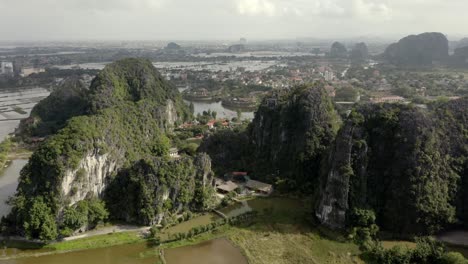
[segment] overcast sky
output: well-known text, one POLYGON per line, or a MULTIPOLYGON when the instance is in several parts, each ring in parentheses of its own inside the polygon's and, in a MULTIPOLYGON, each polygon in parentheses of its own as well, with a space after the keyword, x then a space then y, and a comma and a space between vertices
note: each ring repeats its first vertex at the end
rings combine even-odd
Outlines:
POLYGON ((466 13, 468 9, 468 0, 0 0, 0 40, 162 40, 196 40, 209 39, 228 40, 243 37, 250 39, 278 39, 311 37, 320 38, 352 37, 367 36, 398 37, 412 33, 431 31, 443 32, 452 38, 468 35, 468 17, 466 13))

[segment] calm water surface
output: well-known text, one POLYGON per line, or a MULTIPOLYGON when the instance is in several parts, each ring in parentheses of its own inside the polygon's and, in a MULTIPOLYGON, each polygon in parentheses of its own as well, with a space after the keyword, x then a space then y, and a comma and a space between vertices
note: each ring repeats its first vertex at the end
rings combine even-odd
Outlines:
POLYGON ((232 245, 232 243, 226 239, 216 239, 192 246, 170 249, 165 251, 165 257, 168 264, 246 264, 248 263, 245 257, 241 253, 239 249, 232 245))
POLYGON ((9 135, 7 134, 13 133, 19 124, 21 119, 29 117, 30 112, 35 105, 41 100, 47 97, 50 93, 49 91, 43 88, 37 87, 35 88, 18 88, 4 89, 0 91, 0 141, 2 141, 9 135), (14 111, 16 107, 22 109, 21 113, 14 111))
MULTIPOLYGON (((140 243, 138 244, 119 246, 60 254, 52 254, 40 256, 5 260, 0 260, 1 264, 150 264, 159 263, 158 249, 149 247, 146 243, 140 243)), ((168 264, 247 264, 245 257, 241 254, 240 250, 234 246, 226 239, 216 239, 192 246, 178 248, 165 250, 165 257, 168 264)), ((2 251, 0 250, 0 258, 2 251)))
POLYGON ((5 216, 10 212, 10 207, 5 203, 10 196, 14 195, 18 184, 18 177, 19 179, 21 169, 27 164, 27 160, 14 160, 8 167, 0 172, 0 217, 5 216))
MULTIPOLYGON (((232 119, 233 117, 237 117, 237 112, 223 107, 221 102, 207 102, 190 101, 184 100, 188 105, 191 102, 194 104, 194 112, 195 117, 198 113, 202 114, 204 110, 205 111, 211 110, 212 111, 216 111, 217 113, 217 117, 219 118, 223 118, 232 119)), ((252 120, 254 117, 254 112, 242 112, 241 120, 242 119, 252 120)))

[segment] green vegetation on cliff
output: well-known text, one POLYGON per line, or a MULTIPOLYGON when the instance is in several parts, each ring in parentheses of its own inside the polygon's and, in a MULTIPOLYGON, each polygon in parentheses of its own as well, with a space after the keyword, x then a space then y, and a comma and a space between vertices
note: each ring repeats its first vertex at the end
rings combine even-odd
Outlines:
MULTIPOLYGON (((8 231, 22 234, 26 233, 29 237, 47 240, 54 239, 58 232, 47 231, 62 228, 68 233, 71 227, 75 227, 79 224, 64 224, 61 212, 65 209, 84 199, 99 198, 106 187, 115 177, 121 168, 128 168, 141 159, 167 156, 170 143, 165 133, 173 128, 178 123, 192 116, 183 102, 177 90, 163 79, 148 60, 128 59, 110 64, 95 78, 86 97, 88 101, 82 104, 91 106, 86 111, 87 115, 78 116, 67 120, 64 127, 38 147, 21 173, 17 194, 12 200, 13 210, 4 223, 9 227, 8 231), (36 204, 47 208, 41 211, 44 216, 36 219, 32 228, 30 222, 30 211, 36 204), (46 231, 47 235, 41 233, 46 231)), ((41 114, 44 119, 50 111, 44 104, 33 111, 41 114)), ((50 115, 55 121, 67 118, 68 112, 59 117, 57 112, 50 115)), ((48 102, 53 102, 55 95, 48 102)), ((59 106, 70 107, 64 104, 59 106)))
POLYGON ((20 129, 22 135, 43 136, 55 133, 65 126, 67 120, 75 116, 79 116, 86 113, 89 103, 87 98, 88 88, 82 80, 78 77, 69 77, 47 97, 36 105, 31 112, 31 117, 21 122, 20 129))
POLYGON ((8 138, 1 142, 0 143, 0 170, 2 170, 6 164, 6 163, 8 159, 8 154, 10 151, 12 147, 12 142, 10 138, 8 138))
POLYGON ((405 236, 433 234, 457 222, 466 223, 466 208, 463 203, 467 199, 464 185, 468 176, 466 171, 468 139, 465 127, 467 119, 467 98, 445 103, 431 105, 428 110, 409 105, 388 104, 380 105, 365 105, 354 109, 336 140, 335 149, 330 158, 330 169, 327 176, 328 180, 327 188, 322 191, 322 201, 317 213, 325 224, 332 226, 344 226, 335 216, 346 213, 354 208, 372 208, 376 213, 378 225, 384 230, 405 236))
POLYGON ((333 228, 344 228, 350 224, 349 214, 356 209, 371 209, 375 214, 375 220, 380 229, 396 235, 410 238, 414 235, 429 235, 454 226, 467 223, 468 185, 468 134, 466 126, 468 122, 468 98, 430 104, 427 109, 412 105, 392 104, 359 104, 342 123, 319 83, 311 86, 297 87, 289 92, 267 96, 259 108, 251 125, 244 131, 221 131, 206 138, 199 150, 210 154, 216 171, 222 173, 229 171, 246 170, 254 177, 274 184, 278 191, 297 191, 318 197, 315 214, 321 223, 333 228))
POLYGON ((341 121, 323 86, 323 82, 295 87, 292 91, 283 93, 274 93, 264 99, 256 114, 255 118, 246 131, 222 131, 208 138, 202 145, 200 150, 209 153, 218 172, 224 173, 232 169, 250 171, 258 178, 271 182, 277 182, 283 190, 293 191, 297 190, 308 193, 313 193, 319 178, 322 161, 339 128, 341 121))
POLYGON ((429 66, 436 62, 444 62, 449 56, 449 45, 446 36, 441 33, 434 33, 425 33, 417 35, 411 35, 402 39, 397 43, 392 44, 385 50, 384 57, 392 64, 404 66, 429 66))
POLYGON ((113 218, 143 225, 150 225, 155 223, 155 220, 162 220, 162 217, 157 217, 165 214, 169 215, 179 209, 201 211, 211 206, 204 203, 210 203, 213 193, 209 193, 205 198, 204 193, 214 190, 210 186, 212 179, 210 168, 209 159, 205 154, 200 154, 194 159, 186 157, 175 160, 170 160, 158 158, 150 160, 142 160, 134 165, 130 168, 121 171, 107 189, 105 198, 113 218), (122 208, 127 208, 127 210, 122 210, 122 208))

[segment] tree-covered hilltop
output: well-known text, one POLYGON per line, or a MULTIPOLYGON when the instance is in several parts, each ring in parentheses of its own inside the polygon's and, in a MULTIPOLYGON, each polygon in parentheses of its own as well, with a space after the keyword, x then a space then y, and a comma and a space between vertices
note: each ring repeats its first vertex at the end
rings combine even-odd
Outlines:
POLYGON ((213 180, 213 174, 211 171, 211 159, 205 154, 198 154, 194 159, 187 157, 174 160, 155 158, 148 160, 142 160, 136 163, 132 167, 123 170, 118 173, 115 179, 109 186, 106 191, 105 198, 109 209, 113 218, 131 223, 146 225, 158 223, 166 216, 176 211, 202 211, 209 208, 213 205, 214 189, 210 187, 213 180), (127 208, 127 210, 122 210, 122 208, 127 208))
POLYGON ((433 234, 457 222, 466 223, 466 208, 463 204, 466 199, 465 187, 467 176, 467 161, 468 135, 466 131, 468 98, 431 105, 428 110, 409 105, 388 104, 384 105, 365 105, 354 109, 337 137, 322 188, 322 197, 316 213, 323 223, 333 227, 345 227, 347 212, 355 208, 369 208, 376 212, 377 222, 382 229, 398 234, 433 234))
MULTIPOLYGON (((181 121, 189 119, 191 113, 181 98, 175 86, 165 80, 148 60, 128 58, 108 65, 98 74, 89 87, 78 77, 72 77, 67 79, 52 92, 50 96, 37 104, 33 109, 30 117, 22 122, 18 134, 22 136, 46 136, 55 133, 65 126, 66 121, 75 116, 95 114, 100 110, 128 102, 150 101, 155 104, 162 106, 167 104, 170 99, 181 121)), ((169 119, 174 119, 171 115, 169 119)))
MULTIPOLYGON (((192 115, 183 102, 177 90, 163 79, 148 60, 126 59, 109 65, 95 78, 86 96, 88 108, 85 115, 77 116, 67 120, 63 128, 46 140, 33 154, 28 163, 22 171, 17 192, 11 202, 13 206, 12 212, 4 222, 8 231, 25 235, 29 237, 47 240, 56 238, 58 233, 69 235, 77 226, 77 220, 87 218, 91 211, 77 208, 81 202, 102 197, 110 184, 115 185, 114 181, 120 182, 125 170, 133 168, 139 160, 149 160, 159 157, 162 168, 175 167, 185 167, 184 172, 192 178, 177 174, 181 171, 174 169, 163 173, 161 168, 158 172, 162 179, 178 179, 180 186, 185 185, 201 170, 205 176, 211 171, 209 167, 192 164, 189 157, 179 166, 168 161, 168 151, 171 143, 166 135, 176 124, 188 119, 192 115), (64 211, 78 218, 72 219, 64 218, 64 211), (33 212, 30 208, 42 208, 33 212)), ((153 199, 151 205, 156 209, 162 206, 167 197, 153 199)), ((184 193, 175 193, 173 209, 185 205, 180 202, 186 199, 176 198, 184 193)), ((211 182, 206 180, 199 189, 210 190, 211 182)), ((144 203, 145 197, 136 195, 135 204, 144 203)), ((110 217, 120 218, 112 213, 110 217)))
POLYGON ((343 44, 339 42, 334 42, 331 47, 330 52, 330 57, 335 58, 347 58, 348 54, 348 52, 344 44, 343 44))
POLYGON ((270 182, 277 182, 284 188, 291 191, 301 190, 311 194, 314 190, 314 185, 318 184, 322 160, 329 146, 333 141, 341 121, 324 88, 324 83, 318 83, 296 87, 288 92, 275 92, 265 98, 257 111, 254 119, 245 131, 222 131, 211 136, 204 141, 200 148, 201 151, 206 152, 212 157, 215 170, 220 173, 224 173, 231 169, 251 171, 257 177, 270 182))
POLYGON ((250 137, 254 150, 255 169, 270 180, 277 178, 286 181, 289 188, 294 189, 310 190, 318 178, 323 156, 332 142, 340 125, 341 121, 322 83, 317 84, 300 86, 285 94, 276 94, 265 98, 256 115, 249 129, 250 137))
POLYGON ((340 120, 320 84, 294 88, 288 93, 268 95, 259 108, 251 125, 244 131, 222 131, 206 138, 199 150, 206 152, 213 158, 213 165, 216 171, 225 172, 229 170, 246 170, 256 177, 274 184, 279 191, 298 191, 316 198, 315 215, 320 222, 332 228, 346 228, 349 224, 349 213, 355 210, 368 209, 375 213, 377 223, 381 229, 397 235, 420 235, 431 234, 458 224, 467 224, 468 140, 468 98, 430 104, 427 109, 412 105, 392 104, 369 104, 357 105, 350 114, 340 120))
POLYGON ((417 35, 411 35, 399 40, 399 42, 391 44, 385 51, 384 58, 392 64, 404 66, 429 66, 436 62, 444 62, 449 56, 449 46, 447 38, 441 33, 434 33, 425 33, 417 35))
POLYGON ((181 120, 187 119, 190 115, 188 108, 181 99, 178 91, 175 86, 165 80, 152 64, 149 60, 129 58, 111 64, 105 67, 97 76, 93 81, 90 88, 90 95, 91 113, 95 113, 102 109, 112 107, 124 102, 138 102, 144 100, 148 100, 159 105, 165 105, 168 100, 173 100, 181 120))
POLYGON ((44 136, 56 133, 60 129, 64 127, 67 120, 75 116, 84 115, 89 107, 89 101, 87 97, 89 87, 87 87, 84 81, 80 77, 74 76, 65 79, 48 97, 41 101, 32 109, 30 117, 28 119, 22 120, 17 134, 23 136, 44 136))

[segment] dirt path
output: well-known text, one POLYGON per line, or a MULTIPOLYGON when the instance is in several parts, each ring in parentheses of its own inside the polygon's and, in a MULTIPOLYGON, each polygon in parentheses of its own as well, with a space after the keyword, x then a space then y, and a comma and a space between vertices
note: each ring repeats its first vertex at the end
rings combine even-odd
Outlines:
POLYGON ((149 231, 150 227, 144 227, 125 225, 113 225, 115 226, 110 226, 97 229, 98 230, 93 230, 77 235, 69 237, 63 239, 64 241, 68 241, 85 238, 90 237, 107 234, 111 233, 132 232, 145 232, 149 231))
POLYGON ((450 231, 452 232, 447 232, 437 236, 438 241, 439 240, 453 245, 468 246, 468 231, 450 231))

